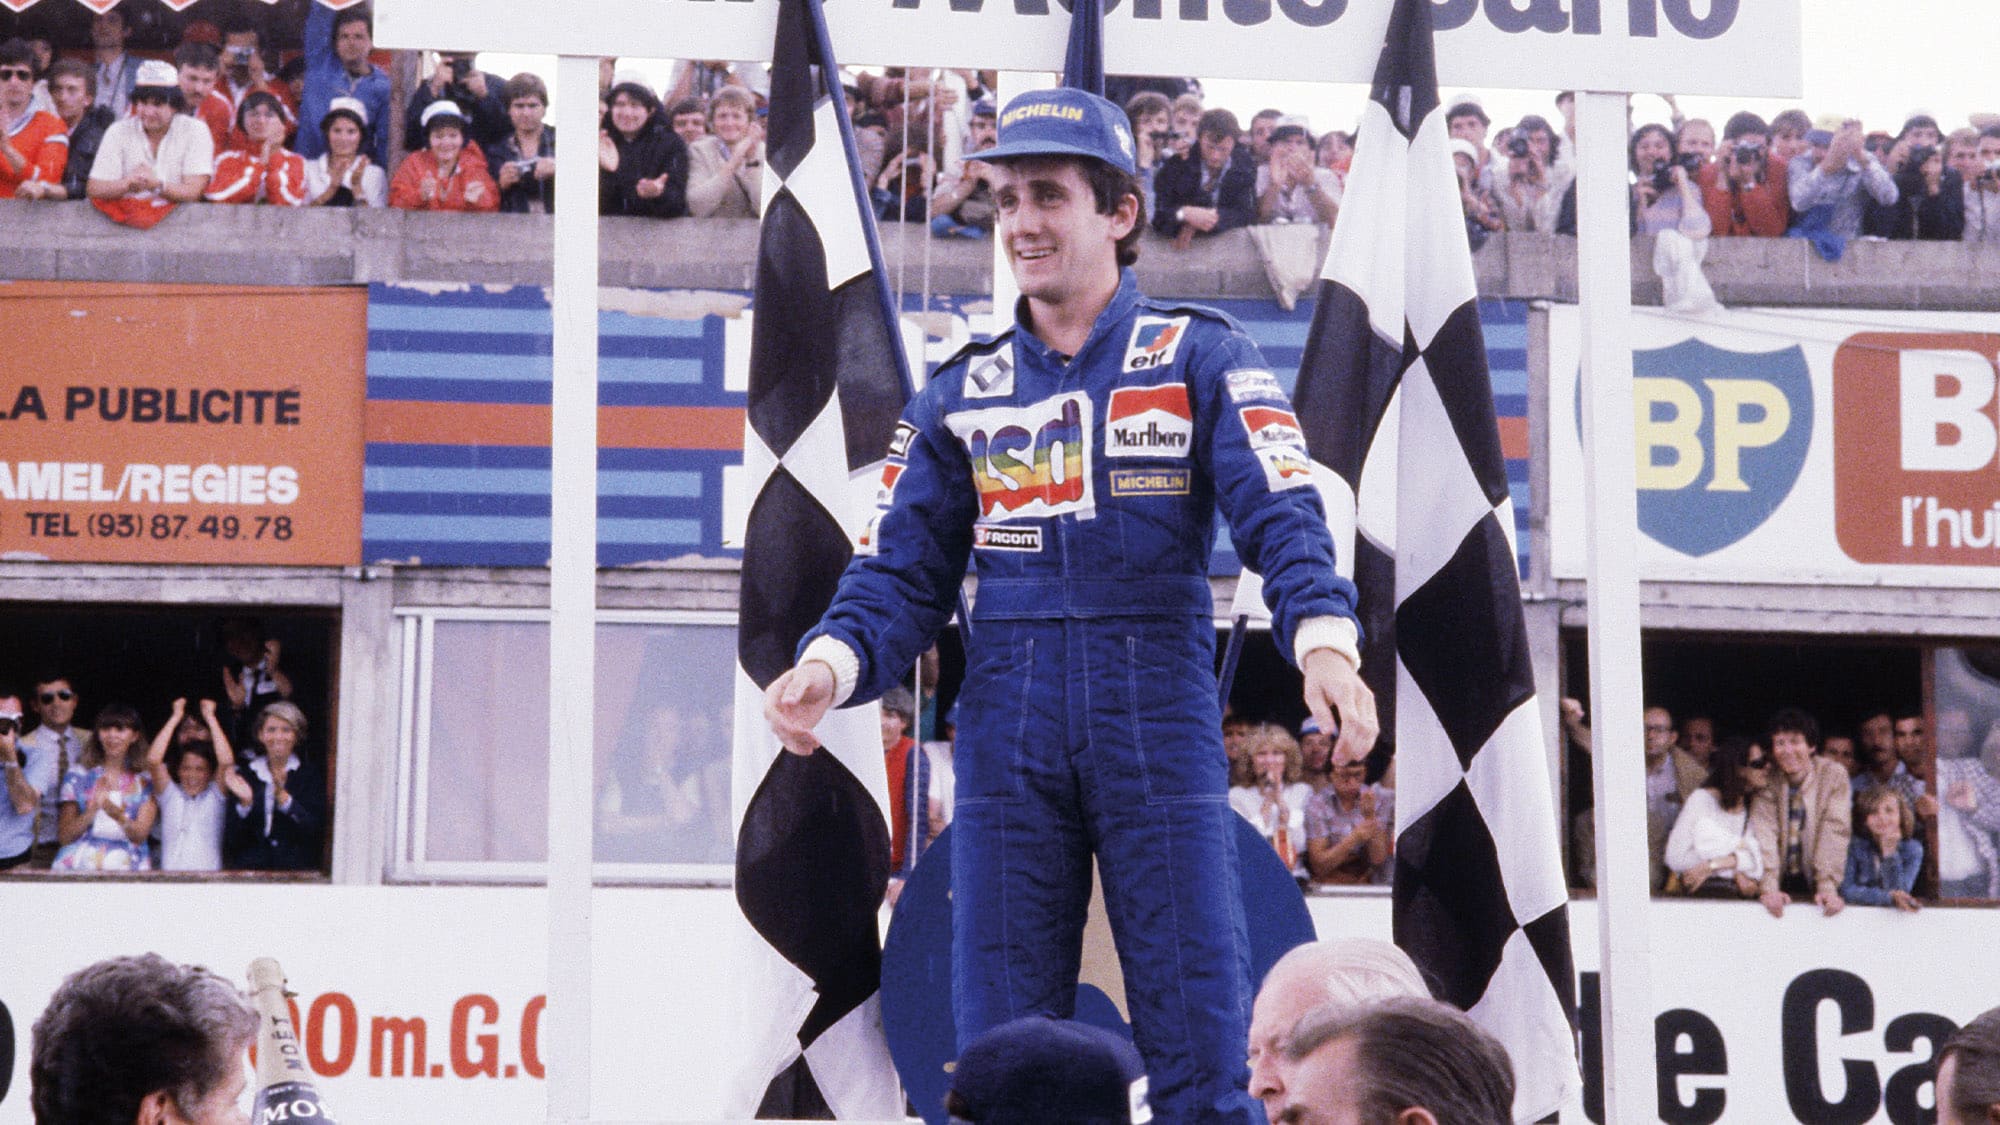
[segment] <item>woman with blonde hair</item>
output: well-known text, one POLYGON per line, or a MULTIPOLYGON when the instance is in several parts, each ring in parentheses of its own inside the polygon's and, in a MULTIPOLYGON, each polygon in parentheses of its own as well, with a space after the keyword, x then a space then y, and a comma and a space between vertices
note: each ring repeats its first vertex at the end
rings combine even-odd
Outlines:
POLYGON ((301 709, 283 700, 267 704, 259 713, 254 731, 263 753, 237 769, 249 788, 248 802, 239 797, 231 803, 225 829, 225 857, 232 870, 316 870, 321 864, 326 816, 325 775, 302 755, 308 724, 301 709))
POLYGON ((1251 770, 1250 783, 1230 789, 1230 805, 1269 840, 1286 866, 1296 875, 1304 876, 1305 806, 1313 791, 1302 779, 1303 763, 1299 743, 1283 728, 1273 723, 1260 723, 1251 728, 1244 741, 1251 770))

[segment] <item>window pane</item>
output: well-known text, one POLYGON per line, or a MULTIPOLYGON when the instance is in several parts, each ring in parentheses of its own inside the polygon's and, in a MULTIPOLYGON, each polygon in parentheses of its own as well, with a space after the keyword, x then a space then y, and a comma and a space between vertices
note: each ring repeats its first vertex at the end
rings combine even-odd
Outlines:
POLYGON ((1936 755, 1937 795, 1939 799, 1937 857, 1941 898, 1995 898, 2000 884, 2000 742, 2000 648, 1936 649, 1933 681, 1935 726, 1932 742, 1936 755))
POLYGON ((424 857, 433 861, 540 861, 546 858, 548 707, 548 628, 541 622, 440 621, 436 623, 430 676, 432 688, 428 774, 428 829, 424 857))
MULTIPOLYGON (((607 624, 598 628, 593 853, 599 863, 728 864, 734 859, 729 817, 735 629, 731 625, 607 624)), ((440 862, 539 862, 546 858, 548 630, 542 622, 436 621, 431 665, 426 860, 440 862)))

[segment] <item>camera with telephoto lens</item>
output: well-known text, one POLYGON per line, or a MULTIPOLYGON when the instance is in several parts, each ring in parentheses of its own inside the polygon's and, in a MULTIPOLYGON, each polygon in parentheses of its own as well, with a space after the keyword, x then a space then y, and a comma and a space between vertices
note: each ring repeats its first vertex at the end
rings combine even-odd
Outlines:
POLYGON ((1526 137, 1515 137, 1510 140, 1508 146, 1508 155, 1512 158, 1521 158, 1530 156, 1532 152, 1532 144, 1526 137))

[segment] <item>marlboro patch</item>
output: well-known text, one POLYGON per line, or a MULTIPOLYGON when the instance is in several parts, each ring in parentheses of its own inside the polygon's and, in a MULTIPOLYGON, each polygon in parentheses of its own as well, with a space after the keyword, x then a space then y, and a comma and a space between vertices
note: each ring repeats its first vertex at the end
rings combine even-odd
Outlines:
POLYGON ((1106 423, 1106 455, 1112 457, 1160 457, 1187 458, 1191 450, 1193 422, 1185 383, 1173 383, 1152 387, 1127 387, 1114 390, 1110 397, 1106 423))

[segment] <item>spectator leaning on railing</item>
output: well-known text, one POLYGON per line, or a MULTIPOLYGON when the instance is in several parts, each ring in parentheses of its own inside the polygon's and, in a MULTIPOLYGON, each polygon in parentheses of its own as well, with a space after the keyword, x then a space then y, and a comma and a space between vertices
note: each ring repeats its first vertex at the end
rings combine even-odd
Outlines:
POLYGON ((324 152, 304 164, 309 206, 384 207, 387 201, 387 172, 369 156, 372 121, 361 101, 343 97, 334 99, 321 117, 319 131, 324 152))
POLYGON ((454 102, 446 99, 432 103, 421 116, 427 147, 408 156, 398 168, 390 186, 390 205, 401 209, 437 211, 495 211, 498 207, 498 190, 487 169, 483 153, 466 136, 467 122, 454 102))
POLYGON ((555 129, 544 122, 549 99, 545 83, 535 74, 524 72, 509 79, 504 90, 513 130, 507 138, 487 149, 487 159, 501 194, 500 211, 511 213, 553 213, 554 201, 555 151, 555 129))
POLYGON ((15 198, 51 200, 80 199, 85 197, 88 174, 106 130, 114 120, 110 110, 93 104, 94 73, 88 65, 73 59, 57 61, 51 68, 48 80, 52 103, 67 132, 64 169, 58 179, 50 182, 30 181, 20 186, 15 198))
POLYGON ((205 199, 219 203, 266 203, 284 206, 302 206, 308 201, 304 159, 284 146, 287 125, 280 100, 273 94, 259 90, 245 95, 237 114, 237 128, 249 139, 251 148, 226 151, 219 156, 205 199))
POLYGON ((1773 159, 1768 140, 1769 130, 1761 118, 1747 111, 1734 114, 1726 123, 1720 159, 1703 169, 1698 178, 1714 236, 1782 237, 1791 222, 1786 164, 1773 159))
MULTIPOLYGON (((13 198, 26 183, 60 184, 67 156, 67 138, 61 119, 54 114, 35 110, 32 103, 34 78, 32 50, 23 39, 10 39, 0 44, 0 199, 13 198)), ((39 198, 40 188, 32 188, 26 198, 39 198)))
POLYGON ((1774 715, 1766 727, 1768 747, 1777 767, 1764 789, 1752 799, 1751 828, 1765 861, 1760 898, 1771 914, 1780 917, 1792 897, 1809 897, 1830 917, 1846 905, 1838 889, 1845 874, 1851 831, 1852 806, 1850 784, 1843 767, 1814 755, 1819 738, 1816 720, 1797 708, 1784 708, 1774 715))
POLYGON ((1810 230, 1823 230, 1846 240, 1860 236, 1865 195, 1884 205, 1893 205, 1900 196, 1896 183, 1882 163, 1864 148, 1861 121, 1851 119, 1826 118, 1807 137, 1813 151, 1794 158, 1788 170, 1791 203, 1800 227, 1810 230))
POLYGON ((689 144, 688 210, 694 217, 741 218, 756 217, 760 212, 762 175, 765 154, 763 122, 757 117, 754 95, 741 86, 727 86, 717 91, 710 103, 711 134, 689 144))
POLYGON ((1970 242, 2000 242, 2000 126, 1989 126, 1980 133, 1967 137, 1968 130, 1952 135, 1952 160, 1964 180, 1963 240, 1970 242))
POLYGON ((1197 142, 1193 149, 1164 163, 1154 183, 1159 210, 1153 218, 1155 231, 1176 239, 1176 249, 1186 249, 1197 235, 1219 233, 1251 224, 1256 214, 1256 166, 1239 141, 1240 129, 1233 114, 1223 108, 1204 112, 1197 126, 1197 142))
POLYGON ((1635 177, 1632 192, 1634 234, 1649 235, 1673 229, 1690 238, 1705 238, 1711 233, 1710 221, 1695 183, 1694 162, 1676 151, 1672 134, 1661 124, 1645 124, 1635 133, 1630 146, 1630 166, 1635 177))
POLYGON ((205 125, 176 111, 182 97, 173 66, 151 59, 139 69, 139 79, 131 94, 133 114, 109 126, 90 174, 87 191, 96 208, 118 222, 144 230, 158 224, 177 204, 199 200, 208 185, 214 162, 213 141, 205 125))
POLYGON ((1256 193, 1259 223, 1311 223, 1331 227, 1338 216, 1340 197, 1332 170, 1315 166, 1312 157, 1312 140, 1303 124, 1286 122, 1272 130, 1267 138, 1268 159, 1258 167, 1256 193))
POLYGON ((600 141, 600 213, 672 219, 686 215, 689 160, 686 144, 668 127, 658 98, 644 85, 635 81, 618 81, 612 88, 609 107, 603 120, 600 141))

